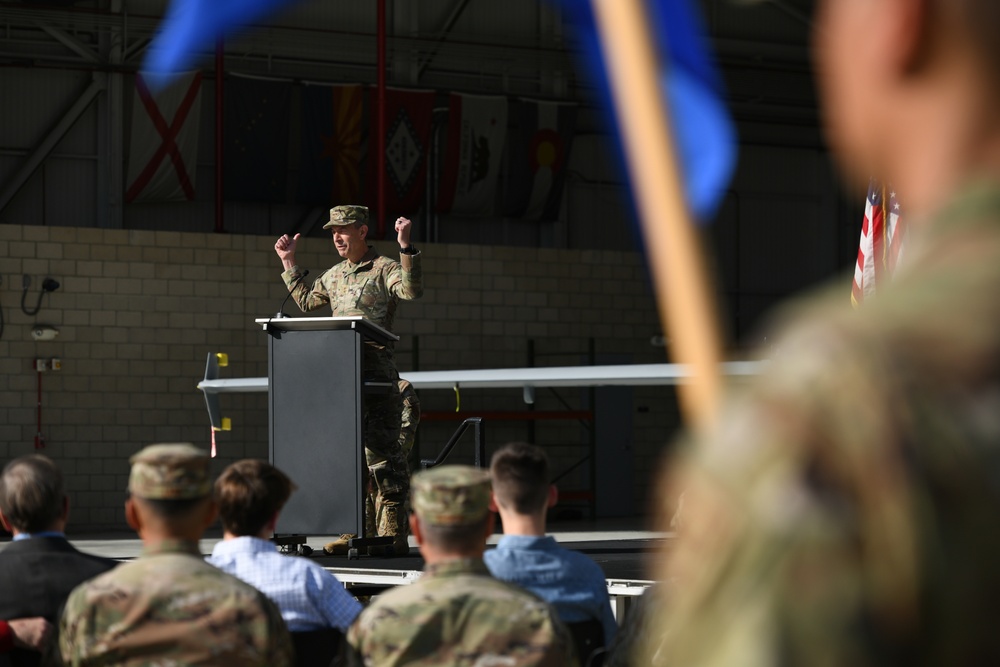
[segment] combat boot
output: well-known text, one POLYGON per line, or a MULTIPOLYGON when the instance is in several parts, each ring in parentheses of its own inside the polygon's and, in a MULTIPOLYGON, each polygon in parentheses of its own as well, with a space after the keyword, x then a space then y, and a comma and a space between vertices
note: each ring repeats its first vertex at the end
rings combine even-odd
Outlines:
POLYGON ((327 543, 323 548, 324 553, 328 555, 347 555, 350 548, 348 542, 352 539, 358 537, 356 534, 342 534, 337 540, 327 543))
POLYGON ((409 525, 406 513, 396 504, 381 503, 379 517, 379 535, 393 538, 392 544, 383 546, 371 547, 367 550, 370 556, 401 556, 409 554, 409 547, 407 537, 409 525))
POLYGON ((392 544, 368 547, 367 552, 369 556, 387 557, 400 556, 405 556, 409 555, 409 545, 406 536, 394 536, 392 544))

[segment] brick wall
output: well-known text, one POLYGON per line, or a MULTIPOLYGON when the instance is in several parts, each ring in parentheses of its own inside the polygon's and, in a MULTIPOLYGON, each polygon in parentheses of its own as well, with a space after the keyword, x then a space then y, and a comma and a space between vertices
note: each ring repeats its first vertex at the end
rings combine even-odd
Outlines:
MULTIPOLYGON (((33 451, 39 378, 32 365, 34 358, 61 358, 63 370, 42 374, 42 426, 46 454, 56 459, 68 477, 74 530, 124 528, 121 509, 128 472, 127 457, 147 443, 188 440, 207 447, 210 429, 202 395, 196 388, 209 352, 228 352, 231 362, 223 377, 266 376, 266 340, 252 319, 274 313, 285 293, 271 237, 28 226, 0 224, 0 302, 6 325, 0 341, 0 462, 33 451), (45 296, 39 314, 29 318, 20 308, 22 274, 32 276, 26 304, 33 306, 46 275, 61 282, 60 290, 45 296), (29 332, 35 323, 53 324, 61 332, 54 342, 34 342, 29 332)), ((532 347, 536 366, 585 364, 591 347, 598 354, 625 355, 635 363, 663 361, 663 350, 648 343, 659 327, 640 257, 632 253, 447 245, 422 246, 426 290, 422 300, 400 305, 396 325, 400 371, 529 365, 532 347)), ((670 388, 636 389, 631 438, 638 506, 648 492, 651 465, 676 426, 676 408, 670 388)), ((240 457, 267 457, 266 399, 263 394, 223 395, 223 414, 232 418, 234 431, 218 434, 219 468, 240 457)), ((536 425, 508 422, 489 424, 489 443, 531 438, 550 449, 557 472, 570 467, 586 454, 586 425, 563 421, 536 425)), ((520 390, 467 391, 461 397, 463 410, 524 410, 520 390)), ((298 260, 317 275, 337 258, 328 238, 304 239, 298 260)), ((588 391, 572 389, 555 393, 539 391, 536 409, 587 408, 588 391)), ((436 452, 456 424, 426 423, 419 440, 425 456, 436 452)), ((450 391, 424 391, 420 395, 425 410, 454 411, 455 397, 450 391)), ((563 486, 581 488, 588 484, 588 467, 584 464, 565 477, 563 486)))

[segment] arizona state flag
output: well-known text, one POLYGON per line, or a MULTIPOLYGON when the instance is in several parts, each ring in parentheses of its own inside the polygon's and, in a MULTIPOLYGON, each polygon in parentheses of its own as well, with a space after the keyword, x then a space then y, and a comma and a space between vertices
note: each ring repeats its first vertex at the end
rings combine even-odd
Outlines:
POLYGON ((337 86, 310 85, 304 88, 302 99, 302 148, 298 198, 300 202, 327 205, 351 203, 373 205, 361 198, 367 193, 362 177, 362 164, 366 151, 367 129, 367 90, 359 85, 337 86))
POLYGON ((443 175, 437 202, 438 212, 475 217, 490 216, 495 212, 496 187, 507 126, 507 98, 453 94, 450 99, 447 138, 443 175))
POLYGON ((504 200, 504 216, 536 220, 554 220, 558 218, 562 197, 564 178, 575 129, 577 105, 527 100, 517 100, 511 103, 509 153, 506 190, 504 200))

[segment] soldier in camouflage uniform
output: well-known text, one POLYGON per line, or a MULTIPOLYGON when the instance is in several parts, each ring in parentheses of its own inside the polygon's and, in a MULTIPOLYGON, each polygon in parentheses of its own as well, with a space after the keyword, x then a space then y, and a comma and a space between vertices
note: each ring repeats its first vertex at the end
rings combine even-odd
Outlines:
POLYGON ((414 445, 416 433, 420 420, 420 403, 417 395, 411 383, 404 379, 400 379, 398 385, 403 407, 401 415, 401 430, 399 436, 399 443, 405 457, 409 458, 414 445))
POLYGON ((686 519, 662 574, 672 579, 667 610, 649 637, 640 665, 1000 665, 1000 387, 1000 42, 995 35, 1000 6, 995 0, 821 0, 818 4, 816 43, 831 138, 845 164, 864 182, 872 174, 892 184, 904 205, 910 239, 892 282, 858 311, 850 310, 847 284, 788 310, 779 326, 778 351, 759 380, 730 400, 719 419, 703 431, 679 461, 674 488, 686 488, 686 519))
POLYGON ((143 537, 144 553, 136 560, 124 564, 77 587, 69 597, 61 621, 59 643, 63 663, 74 666, 179 664, 289 666, 293 661, 291 640, 277 608, 259 591, 206 563, 198 550, 198 540, 205 528, 213 522, 217 513, 210 497, 209 456, 189 444, 150 445, 131 458, 130 497, 126 502, 126 520, 143 537))
POLYGON ((493 516, 489 511, 490 485, 487 471, 467 466, 441 466, 413 476, 411 528, 426 563, 423 576, 412 584, 400 586, 380 595, 364 610, 347 634, 348 664, 387 667, 402 665, 450 666, 499 665, 517 667, 529 665, 569 666, 577 664, 570 635, 547 603, 530 593, 492 578, 482 559, 487 537, 493 530, 493 516))
MULTIPOLYGON (((420 419, 420 403, 416 393, 410 382, 401 378, 398 382, 398 386, 402 403, 401 426, 399 437, 399 444, 405 459, 409 462, 411 452, 414 445, 416 433, 420 419)), ((369 488, 366 498, 366 530, 370 533, 377 532, 377 525, 383 525, 382 508, 376 489, 369 488)))
MULTIPOLYGON (((381 256, 374 247, 366 244, 368 211, 365 206, 345 205, 331 208, 330 219, 323 229, 330 228, 337 251, 345 260, 325 272, 308 287, 303 282, 304 269, 296 264, 295 253, 300 234, 291 239, 285 234, 274 245, 285 270, 282 277, 299 307, 306 313, 329 304, 333 316, 362 316, 391 332, 399 300, 417 299, 423 292, 420 253, 409 243, 412 222, 405 218, 398 218, 395 226, 400 247, 400 262, 381 256)), ((408 490, 409 472, 405 457, 398 443, 402 407, 397 385, 398 379, 392 348, 367 341, 364 351, 365 379, 389 383, 391 387, 385 395, 366 394, 364 424, 367 465, 382 512, 377 528, 378 534, 396 537, 394 546, 398 552, 408 552, 406 517, 403 507, 408 490)), ((327 553, 346 553, 348 535, 327 546, 327 553)))

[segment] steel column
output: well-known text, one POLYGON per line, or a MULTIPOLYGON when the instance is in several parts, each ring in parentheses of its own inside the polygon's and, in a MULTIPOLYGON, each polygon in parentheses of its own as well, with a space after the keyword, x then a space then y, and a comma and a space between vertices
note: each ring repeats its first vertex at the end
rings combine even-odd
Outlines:
POLYGON ((377 227, 377 238, 381 240, 385 234, 385 171, 386 111, 386 0, 378 0, 377 11, 377 126, 376 152, 374 157, 377 173, 377 200, 376 205, 377 227))

